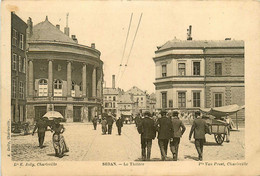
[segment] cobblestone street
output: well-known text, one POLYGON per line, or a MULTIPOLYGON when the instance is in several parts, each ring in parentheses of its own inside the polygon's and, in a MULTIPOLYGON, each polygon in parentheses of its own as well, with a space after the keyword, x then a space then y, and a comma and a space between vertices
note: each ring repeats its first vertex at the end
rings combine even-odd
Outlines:
MULTIPOLYGON (((34 136, 30 135, 25 136, 19 135, 12 136, 12 159, 15 161, 90 161, 139 161, 141 156, 140 137, 134 124, 125 124, 122 130, 122 136, 117 135, 117 129, 114 123, 112 135, 101 135, 101 125, 98 125, 97 130, 93 130, 92 124, 80 123, 66 123, 64 125, 66 129, 64 136, 70 151, 62 158, 55 157, 51 139, 52 141, 52 133, 49 131, 46 132, 45 141, 44 143, 45 147, 41 149, 38 146, 38 141, 37 132, 34 136)), ((244 128, 240 128, 239 131, 231 131, 231 142, 229 143, 224 142, 222 145, 218 145, 215 141, 213 135, 207 135, 207 142, 204 148, 204 160, 237 160, 244 159, 245 154, 244 149, 245 144, 244 139, 244 128)), ((179 152, 179 161, 197 160, 197 153, 194 144, 194 139, 190 142, 188 139, 190 128, 187 124, 187 128, 181 140, 179 152)), ((157 161, 160 160, 160 154, 157 139, 153 140, 151 160, 157 161)), ((168 160, 171 160, 172 154, 168 148, 168 160)))

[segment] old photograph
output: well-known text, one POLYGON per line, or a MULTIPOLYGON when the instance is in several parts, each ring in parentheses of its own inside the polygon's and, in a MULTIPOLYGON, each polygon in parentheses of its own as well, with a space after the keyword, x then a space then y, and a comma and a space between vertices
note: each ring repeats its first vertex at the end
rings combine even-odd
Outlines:
MULTIPOLYGON (((146 175, 145 166, 166 166, 173 167, 188 163, 194 166, 209 167, 236 168, 248 166, 246 144, 247 125, 252 124, 249 105, 246 101, 246 88, 248 83, 246 75, 246 63, 250 63, 246 48, 250 48, 252 43, 248 42, 248 26, 254 26, 250 20, 247 9, 254 8, 252 4, 243 9, 243 3, 181 3, 174 1, 146 2, 86 1, 70 2, 52 1, 29 2, 7 1, 2 4, 5 28, 1 33, 5 32, 8 42, 2 41, 7 49, 5 61, 1 60, 8 71, 3 79, 7 82, 6 93, 1 92, 7 102, 4 117, 7 139, 6 157, 14 168, 23 170, 40 167, 50 169, 61 163, 71 162, 75 165, 79 162, 96 163, 100 167, 106 169, 127 166, 144 167, 138 173, 131 169, 122 175, 146 175)), ((82 172, 74 175, 95 175, 99 172, 82 172)), ((164 171, 160 174, 171 175, 174 173, 164 171)), ((111 170, 107 174, 120 174, 111 170)), ((67 174, 59 169, 59 173, 67 174)))

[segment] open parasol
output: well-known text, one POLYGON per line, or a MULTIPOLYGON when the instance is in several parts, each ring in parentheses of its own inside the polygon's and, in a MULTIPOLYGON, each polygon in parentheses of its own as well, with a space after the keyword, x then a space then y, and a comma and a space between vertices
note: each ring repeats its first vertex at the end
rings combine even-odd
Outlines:
POLYGON ((55 111, 49 111, 42 117, 44 118, 48 118, 48 120, 52 120, 57 119, 63 120, 64 118, 59 112, 55 111))

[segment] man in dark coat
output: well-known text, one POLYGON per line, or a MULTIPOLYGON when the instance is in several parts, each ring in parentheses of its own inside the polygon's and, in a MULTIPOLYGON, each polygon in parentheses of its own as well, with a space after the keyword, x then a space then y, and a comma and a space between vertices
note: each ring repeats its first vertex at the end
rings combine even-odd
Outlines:
POLYGON ((47 129, 48 124, 47 123, 43 118, 39 118, 37 121, 32 133, 33 136, 35 132, 38 128, 38 137, 39 147, 42 148, 43 148, 43 145, 45 136, 45 132, 47 129))
POLYGON ((171 139, 170 144, 170 148, 173 155, 173 160, 176 161, 177 161, 178 157, 178 151, 180 140, 180 139, 185 131, 186 129, 186 128, 183 123, 178 117, 178 112, 176 111, 175 110, 172 114, 173 118, 172 119, 173 133, 173 137, 171 139))
POLYGON ((118 135, 121 135, 121 129, 123 126, 123 120, 119 115, 119 117, 116 122, 116 125, 118 129, 118 135))
POLYGON ((108 129, 108 134, 112 134, 112 130, 113 122, 114 122, 112 117, 110 113, 109 116, 108 114, 106 121, 107 119, 108 129))
POLYGON ((145 162, 145 160, 149 161, 150 159, 151 153, 152 141, 155 137, 156 135, 156 131, 154 122, 150 117, 151 115, 149 111, 146 111, 144 114, 144 118, 142 119, 138 125, 138 131, 140 135, 141 133, 141 144, 142 154, 142 158, 145 162), (147 148, 147 152, 146 150, 147 148))
POLYGON ((207 124, 205 120, 202 119, 202 116, 198 115, 200 114, 200 112, 196 112, 195 115, 196 119, 195 119, 191 128, 189 136, 189 140, 191 140, 191 138, 194 131, 195 146, 198 153, 198 158, 201 162, 202 161, 203 155, 203 146, 205 142, 205 134, 209 132, 209 129, 207 124))
POLYGON ((94 130, 96 130, 98 119, 98 118, 95 114, 95 116, 92 120, 93 126, 94 126, 94 130))
POLYGON ((173 129, 171 120, 169 119, 171 118, 166 117, 166 114, 167 112, 163 110, 162 112, 161 110, 161 116, 156 123, 156 127, 158 132, 158 142, 160 149, 161 153, 161 157, 163 161, 165 161, 167 157, 167 151, 168 147, 169 139, 172 138, 173 129))

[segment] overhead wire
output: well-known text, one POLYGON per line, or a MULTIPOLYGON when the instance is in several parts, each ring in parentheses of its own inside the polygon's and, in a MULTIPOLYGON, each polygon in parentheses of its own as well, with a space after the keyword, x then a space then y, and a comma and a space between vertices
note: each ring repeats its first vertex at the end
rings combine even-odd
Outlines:
POLYGON ((131 55, 131 54, 135 41, 139 28, 141 21, 142 17, 142 13, 141 13, 138 24, 134 37, 132 44, 130 49, 129 54, 127 58, 126 64, 125 65, 121 76, 118 80, 118 85, 120 81, 123 76, 126 69, 127 65, 129 61, 129 59, 131 55))
POLYGON ((129 33, 131 26, 132 19, 133 15, 133 13, 131 13, 130 22, 129 23, 128 30, 126 38, 124 47, 122 56, 121 61, 120 63, 118 72, 117 77, 119 78, 120 73, 122 65, 123 59, 124 59, 125 51, 128 39, 129 33))

